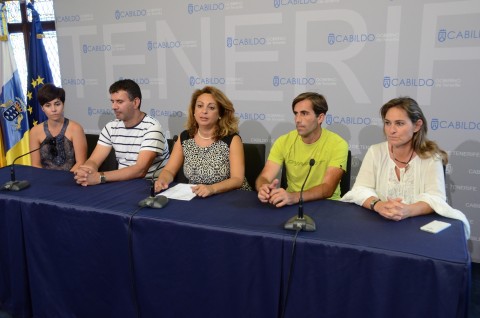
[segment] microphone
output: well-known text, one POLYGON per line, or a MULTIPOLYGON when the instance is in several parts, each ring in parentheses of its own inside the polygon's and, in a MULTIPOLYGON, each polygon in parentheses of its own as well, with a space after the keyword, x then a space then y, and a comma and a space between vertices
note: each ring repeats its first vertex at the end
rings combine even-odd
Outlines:
MULTIPOLYGON (((160 208, 162 208, 166 206, 168 202, 168 198, 162 195, 155 196, 155 188, 154 186, 155 182, 154 178, 156 173, 162 165, 165 158, 159 163, 159 164, 155 170, 154 171, 151 178, 150 196, 140 201, 139 201, 138 205, 141 207, 160 208)), ((177 134, 173 138, 173 144, 175 143, 178 138, 177 134)), ((171 151, 170 148, 169 151, 171 151)))
POLYGON ((24 189, 30 186, 29 182, 25 180, 16 180, 15 171, 14 166, 16 161, 24 156, 25 156, 39 150, 45 145, 47 144, 52 145, 55 141, 51 138, 47 139, 45 139, 40 145, 39 147, 15 158, 11 164, 10 173, 11 180, 5 183, 0 189, 0 190, 19 191, 24 189))
POLYGON ((290 230, 294 230, 315 231, 316 227, 315 223, 312 218, 307 215, 304 215, 303 210, 303 190, 312 168, 315 163, 315 159, 310 159, 309 166, 310 166, 307 175, 301 188, 300 194, 298 211, 298 215, 291 218, 284 224, 284 229, 290 230))

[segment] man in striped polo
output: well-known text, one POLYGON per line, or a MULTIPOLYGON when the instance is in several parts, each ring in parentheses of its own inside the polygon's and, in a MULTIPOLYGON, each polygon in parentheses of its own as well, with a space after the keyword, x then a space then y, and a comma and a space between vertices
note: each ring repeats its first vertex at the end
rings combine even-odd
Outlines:
POLYGON ((94 185, 109 182, 128 180, 138 178, 151 178, 153 174, 157 174, 167 163, 169 156, 168 144, 159 122, 154 118, 140 110, 142 96, 140 88, 137 83, 129 79, 123 79, 112 84, 109 89, 112 107, 117 119, 109 122, 102 130, 97 144, 89 159, 74 172, 76 182, 83 186, 94 185), (113 146, 118 164, 118 170, 101 172, 97 170, 109 154, 113 146))

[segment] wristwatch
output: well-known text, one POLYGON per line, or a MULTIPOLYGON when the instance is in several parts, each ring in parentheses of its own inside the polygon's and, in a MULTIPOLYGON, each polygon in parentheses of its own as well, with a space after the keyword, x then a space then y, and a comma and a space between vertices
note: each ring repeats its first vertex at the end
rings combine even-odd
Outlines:
POLYGON ((373 210, 374 210, 374 206, 379 202, 382 200, 379 199, 375 199, 371 201, 370 205, 370 209, 373 210))
POLYGON ((100 172, 100 183, 103 184, 107 182, 106 177, 104 174, 104 172, 100 172))

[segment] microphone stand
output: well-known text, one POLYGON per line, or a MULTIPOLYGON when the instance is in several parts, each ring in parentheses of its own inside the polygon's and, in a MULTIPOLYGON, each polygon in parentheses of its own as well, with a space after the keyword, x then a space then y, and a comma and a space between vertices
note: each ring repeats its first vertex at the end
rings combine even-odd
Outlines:
POLYGON ((298 211, 298 215, 291 218, 284 224, 284 229, 298 231, 296 230, 312 231, 316 231, 316 225, 313 219, 307 215, 304 215, 303 210, 303 189, 311 171, 312 167, 315 163, 315 159, 311 159, 309 163, 310 166, 307 175, 303 184, 301 188, 299 202, 298 211))
POLYGON ((49 144, 50 143, 45 141, 41 143, 40 147, 37 148, 19 156, 14 159, 11 165, 10 170, 10 178, 11 180, 5 183, 0 189, 0 190, 19 191, 24 189, 30 186, 30 183, 26 180, 16 180, 15 171, 14 166, 16 161, 24 156, 25 156, 41 149, 45 144, 49 144))
POLYGON ((155 193, 154 182, 155 184, 155 174, 160 166, 162 165, 163 161, 161 161, 159 165, 155 170, 152 175, 151 179, 150 192, 150 196, 138 202, 139 207, 161 208, 163 208, 168 202, 168 198, 162 195, 156 196, 155 193))
MULTIPOLYGON (((162 195, 155 196, 155 190, 154 183, 155 185, 155 180, 154 180, 156 172, 159 170, 162 165, 165 158, 159 163, 159 164, 152 174, 151 180, 150 195, 150 196, 138 202, 139 207, 161 208, 162 208, 167 205, 168 201, 168 198, 162 195)), ((176 140, 175 135, 174 139, 174 143, 176 140)), ((164 142, 167 142, 166 138, 164 142)))

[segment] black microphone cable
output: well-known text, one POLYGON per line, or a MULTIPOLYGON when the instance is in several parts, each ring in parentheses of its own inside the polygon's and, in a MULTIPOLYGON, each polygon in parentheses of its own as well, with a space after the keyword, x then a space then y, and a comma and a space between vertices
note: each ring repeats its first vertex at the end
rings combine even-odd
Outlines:
POLYGON ((296 249, 296 242, 298 234, 302 229, 303 228, 297 228, 293 239, 292 251, 287 279, 285 295, 282 302, 283 302, 280 309, 280 318, 284 318, 286 310, 291 283, 292 278, 294 270, 295 259, 296 249))
MULTIPOLYGON (((146 205, 142 205, 137 207, 135 211, 129 216, 127 230, 128 242, 128 246, 129 266, 131 278, 131 290, 132 302, 133 302, 137 318, 140 318, 140 309, 137 296, 137 292, 135 276, 135 270, 133 252, 133 232, 132 234, 133 220, 134 216, 146 205)), ((155 182, 154 181, 154 177, 155 173, 158 168, 153 172, 151 183, 155 182)), ((152 197, 154 194, 153 185, 152 183, 151 187, 152 197)), ((163 163, 163 159, 162 161, 159 166, 163 163)))
POLYGON ((291 282, 293 274, 295 260, 296 246, 296 242, 298 234, 301 230, 308 231, 315 231, 316 228, 315 223, 311 218, 303 213, 303 190, 312 168, 316 161, 312 158, 309 162, 309 169, 300 191, 298 215, 291 218, 285 223, 284 228, 288 230, 295 230, 295 233, 293 241, 292 252, 287 280, 286 287, 285 296, 281 301, 281 306, 279 312, 279 317, 283 318, 285 314, 288 298, 289 291, 291 286, 291 282))
MULTIPOLYGON (((138 318, 140 318, 140 308, 137 296, 137 292, 135 276, 135 270, 133 252, 133 235, 132 231, 133 221, 134 216, 145 206, 139 206, 129 217, 127 229, 128 244, 129 266, 131 277, 131 291, 132 301, 134 305, 136 316, 138 318)), ((162 165, 165 159, 167 159, 170 157, 169 154, 162 159, 154 170, 150 181, 151 185, 151 196, 154 196, 154 179, 156 173, 162 165)))
POLYGON ((137 292, 135 276, 135 271, 133 253, 133 241, 132 232, 133 218, 143 207, 138 207, 129 217, 127 230, 128 242, 129 267, 131 276, 131 291, 132 301, 134 305, 136 316, 138 318, 140 317, 140 310, 137 296, 137 292))
MULTIPOLYGON (((133 240, 132 233, 133 219, 136 214, 144 207, 149 205, 141 204, 129 217, 127 229, 128 243, 129 266, 131 275, 131 283, 132 301, 134 305, 136 313, 136 317, 139 318, 140 316, 140 310, 137 296, 137 292, 135 276, 135 272, 133 252, 133 240)), ((162 165, 165 158, 160 161, 160 162, 156 169, 153 171, 152 176, 150 182, 150 196, 152 199, 155 195, 154 184, 154 178, 157 171, 162 165)))

